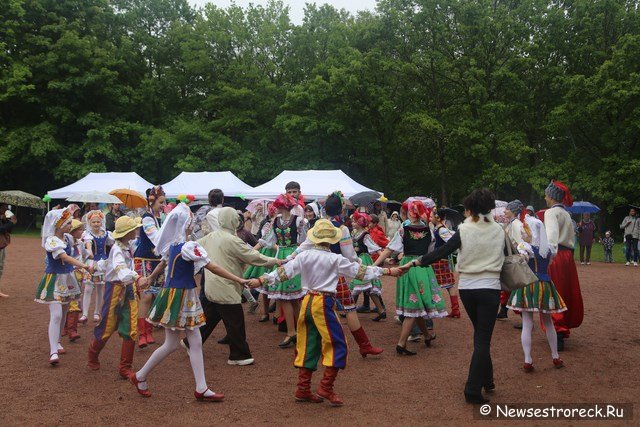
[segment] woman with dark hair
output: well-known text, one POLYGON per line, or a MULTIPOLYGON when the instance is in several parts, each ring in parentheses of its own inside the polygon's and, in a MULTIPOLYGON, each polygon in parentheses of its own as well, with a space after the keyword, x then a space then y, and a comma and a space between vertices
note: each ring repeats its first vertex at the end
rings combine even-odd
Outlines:
POLYGON ((494 221, 490 211, 495 207, 495 196, 487 189, 476 189, 463 200, 466 219, 459 227, 457 232, 442 246, 430 253, 401 267, 406 270, 412 267, 429 265, 459 250, 457 269, 460 274, 458 287, 462 302, 474 328, 474 350, 464 391, 465 398, 468 403, 485 403, 489 401, 482 396, 482 390, 491 391, 495 389, 490 351, 490 344, 500 299, 500 273, 504 262, 505 234, 501 226, 494 221))
MULTIPOLYGON (((155 186, 146 190, 147 202, 147 209, 142 218, 142 230, 139 235, 139 244, 134 254, 134 271, 142 277, 149 277, 160 263, 162 258, 154 253, 155 246, 154 241, 162 223, 162 215, 166 202, 165 194, 161 186, 155 186)), ((138 336, 138 346, 142 348, 155 343, 152 333, 153 326, 145 320, 151 305, 154 296, 164 284, 164 273, 160 273, 155 281, 151 281, 148 288, 140 291, 138 306, 138 318, 137 322, 138 336)))

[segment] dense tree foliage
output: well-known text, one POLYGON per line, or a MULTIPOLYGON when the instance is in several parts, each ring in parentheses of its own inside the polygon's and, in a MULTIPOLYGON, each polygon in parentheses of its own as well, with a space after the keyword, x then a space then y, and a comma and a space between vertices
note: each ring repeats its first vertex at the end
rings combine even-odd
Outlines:
POLYGON ((640 166, 640 41, 639 0, 379 0, 376 12, 354 16, 327 6, 307 6, 302 25, 293 25, 286 7, 278 1, 245 9, 233 5, 225 9, 210 4, 197 11, 184 0, 0 0, 0 181, 3 187, 19 188, 40 194, 94 171, 134 170, 152 182, 167 182, 180 171, 231 170, 253 186, 266 181, 284 169, 341 168, 361 182, 397 198, 413 194, 431 194, 446 203, 457 203, 470 188, 483 185, 494 189, 500 198, 537 201, 550 178, 566 179, 577 195, 608 208, 637 199, 636 180, 640 166))

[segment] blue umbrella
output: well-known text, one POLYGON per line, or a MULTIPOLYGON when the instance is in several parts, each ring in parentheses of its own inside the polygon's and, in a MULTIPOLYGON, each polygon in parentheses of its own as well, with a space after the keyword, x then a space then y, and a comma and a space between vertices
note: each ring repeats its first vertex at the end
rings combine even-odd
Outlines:
POLYGON ((600 208, 596 205, 592 203, 583 201, 577 201, 579 202, 574 202, 572 206, 567 208, 568 211, 573 214, 596 213, 600 211, 600 208))

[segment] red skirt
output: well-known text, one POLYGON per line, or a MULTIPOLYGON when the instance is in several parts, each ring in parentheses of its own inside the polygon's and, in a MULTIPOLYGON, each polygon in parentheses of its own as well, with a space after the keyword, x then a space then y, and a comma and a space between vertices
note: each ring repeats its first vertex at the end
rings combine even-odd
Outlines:
POLYGON ((560 249, 558 253, 549 266, 548 272, 558 292, 567 305, 567 311, 551 315, 557 332, 565 332, 565 337, 570 329, 579 327, 582 323, 584 311, 582 298, 576 265, 573 256, 573 251, 564 249, 560 249))
POLYGON ((448 259, 440 259, 431 265, 434 271, 437 281, 441 288, 447 289, 452 288, 455 284, 455 277, 452 271, 451 272, 450 264, 448 259))
POLYGON ((340 276, 338 282, 336 293, 336 298, 343 311, 352 311, 356 309, 355 301, 354 300, 350 289, 346 280, 343 276, 340 276))

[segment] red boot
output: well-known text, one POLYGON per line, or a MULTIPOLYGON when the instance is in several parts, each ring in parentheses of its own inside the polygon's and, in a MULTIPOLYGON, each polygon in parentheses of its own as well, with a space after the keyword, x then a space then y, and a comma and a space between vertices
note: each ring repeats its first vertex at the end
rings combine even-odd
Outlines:
POLYGON ((146 340, 148 345, 151 345, 156 343, 156 342, 152 335, 153 330, 154 326, 150 323, 145 321, 146 327, 146 340))
POLYGON ((359 351, 363 358, 370 354, 371 355, 377 355, 381 354, 384 350, 380 348, 372 346, 366 333, 362 327, 355 331, 351 331, 356 341, 359 346, 359 351))
POLYGON ((121 350, 121 354, 120 361, 118 368, 120 376, 124 379, 128 379, 132 372, 132 364, 134 355, 135 345, 135 341, 130 339, 123 339, 121 350))
POLYGON ((105 347, 106 342, 102 340, 98 340, 94 338, 91 343, 89 347, 88 354, 88 367, 92 370, 99 370, 100 368, 99 355, 100 351, 105 347))
POLYGON ((75 311, 73 312, 68 312, 67 317, 66 328, 68 332, 70 341, 74 342, 81 337, 80 336, 77 331, 77 326, 80 313, 75 311))
POLYGON ((320 397, 325 398, 330 402, 331 406, 341 406, 345 403, 333 392, 333 386, 338 373, 338 369, 333 367, 326 367, 324 373, 323 379, 321 381, 317 392, 320 397))
POLYGON ((137 321, 138 341, 138 345, 140 348, 144 348, 148 345, 146 327, 147 323, 144 318, 138 318, 137 321))
POLYGON ((299 368, 299 373, 298 380, 297 389, 294 395, 297 402, 306 402, 319 403, 324 400, 311 392, 311 380, 313 372, 311 369, 305 368, 299 368))
POLYGON ((458 297, 457 295, 450 295, 451 303, 451 311, 448 315, 447 317, 452 318, 460 318, 461 315, 458 297))
POLYGON ((61 337, 67 336, 68 334, 68 330, 69 318, 71 313, 67 313, 67 315, 64 320, 64 324, 63 329, 61 333, 61 337))

